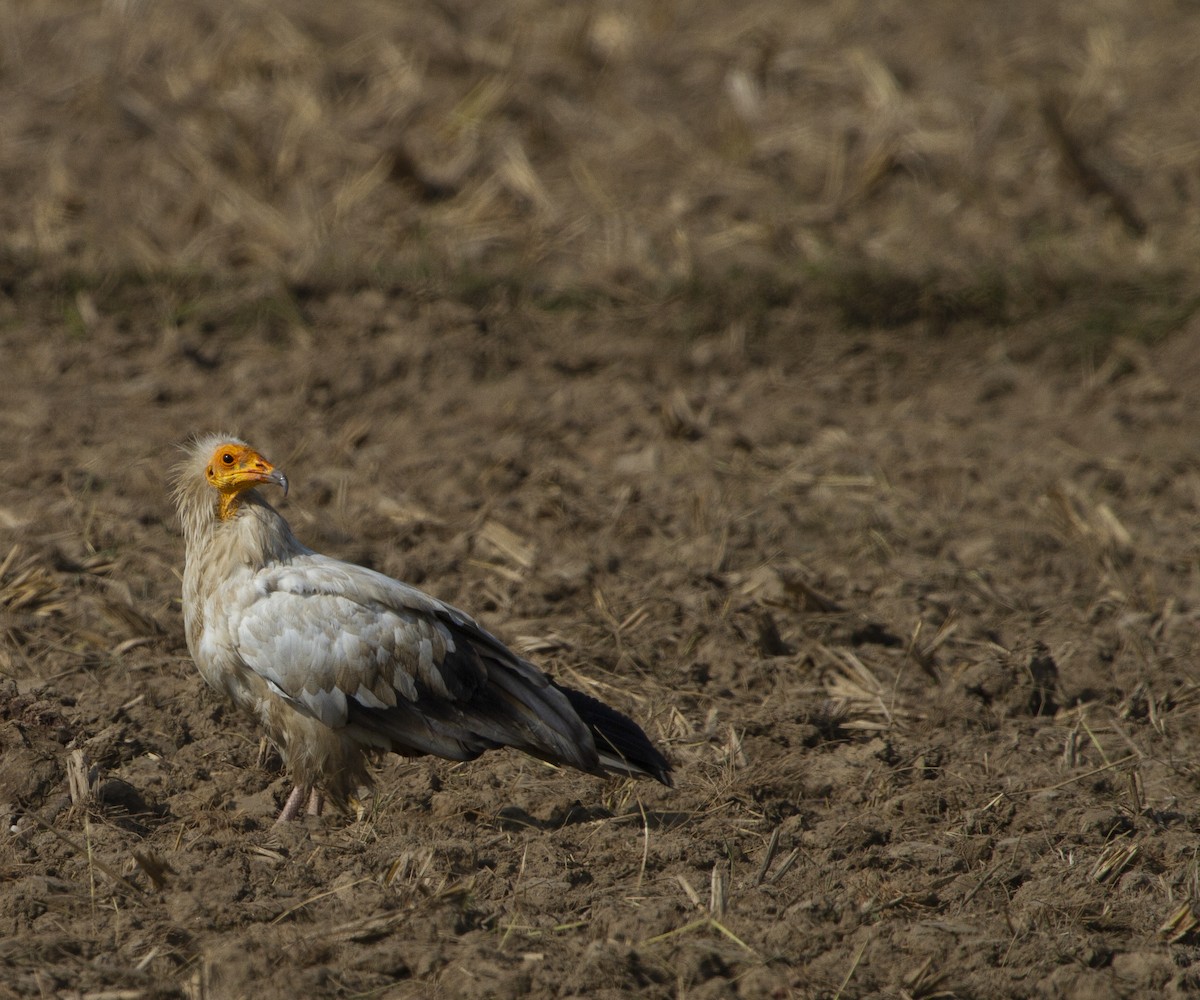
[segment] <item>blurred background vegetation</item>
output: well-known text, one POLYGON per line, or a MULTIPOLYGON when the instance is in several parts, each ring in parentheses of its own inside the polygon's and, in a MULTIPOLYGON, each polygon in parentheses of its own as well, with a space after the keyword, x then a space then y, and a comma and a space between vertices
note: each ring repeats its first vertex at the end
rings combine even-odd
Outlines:
POLYGON ((1200 119, 1188 95, 1200 94, 1200 8, 1179 2, 1015 4, 808 2, 510 2, 506 4, 201 0, 7 3, 0 4, 0 287, 11 296, 36 274, 113 298, 152 284, 168 323, 292 322, 297 296, 363 287, 558 310, 614 307, 690 333, 742 323, 750 334, 781 319, 874 326, 1042 323, 1049 335, 1083 344, 1120 334, 1154 338, 1180 325, 1196 307, 1200 198, 1200 119))

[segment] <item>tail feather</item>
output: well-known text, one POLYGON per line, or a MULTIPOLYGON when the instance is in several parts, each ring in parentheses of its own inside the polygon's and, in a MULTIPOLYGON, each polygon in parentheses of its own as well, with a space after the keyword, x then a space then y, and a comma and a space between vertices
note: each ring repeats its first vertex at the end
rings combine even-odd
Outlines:
POLYGON ((594 698, 573 689, 554 684, 566 697, 578 716, 588 727, 592 735, 603 767, 611 771, 632 776, 650 776, 668 787, 672 786, 671 767, 666 758, 655 748, 641 728, 631 719, 594 698))

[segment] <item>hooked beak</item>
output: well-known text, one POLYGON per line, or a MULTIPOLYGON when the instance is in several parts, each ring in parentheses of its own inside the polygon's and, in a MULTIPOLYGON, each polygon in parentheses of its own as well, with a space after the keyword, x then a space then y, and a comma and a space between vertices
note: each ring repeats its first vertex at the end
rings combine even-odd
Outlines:
POLYGON ((288 490, 288 480, 285 474, 257 452, 247 449, 239 455, 231 448, 223 453, 234 457, 232 467, 227 468, 214 462, 209 471, 215 480, 213 485, 223 493, 236 495, 242 491, 267 484, 274 484, 281 488, 286 498, 288 490))

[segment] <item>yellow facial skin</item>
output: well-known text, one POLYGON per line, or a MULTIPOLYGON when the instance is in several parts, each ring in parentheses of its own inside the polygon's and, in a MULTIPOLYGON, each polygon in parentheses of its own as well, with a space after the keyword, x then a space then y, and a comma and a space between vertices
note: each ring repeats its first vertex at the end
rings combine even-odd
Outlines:
POLYGON ((205 470, 207 482, 220 494, 218 516, 223 520, 229 519, 236 512, 239 495, 246 490, 269 483, 281 486, 286 497, 288 486, 287 478, 259 453, 241 444, 229 443, 220 446, 215 450, 205 470))

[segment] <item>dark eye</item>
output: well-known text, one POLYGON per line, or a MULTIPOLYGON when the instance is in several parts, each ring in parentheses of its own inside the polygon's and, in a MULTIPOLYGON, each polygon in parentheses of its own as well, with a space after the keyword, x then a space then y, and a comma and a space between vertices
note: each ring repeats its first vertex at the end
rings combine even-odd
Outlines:
POLYGON ((223 453, 221 460, 225 466, 231 466, 234 462, 234 456, 230 453, 223 453))

